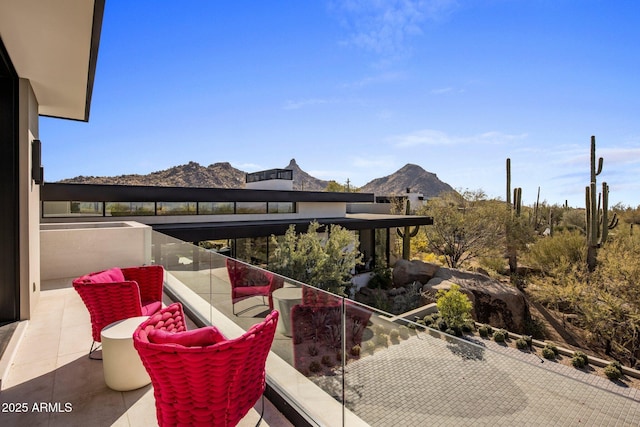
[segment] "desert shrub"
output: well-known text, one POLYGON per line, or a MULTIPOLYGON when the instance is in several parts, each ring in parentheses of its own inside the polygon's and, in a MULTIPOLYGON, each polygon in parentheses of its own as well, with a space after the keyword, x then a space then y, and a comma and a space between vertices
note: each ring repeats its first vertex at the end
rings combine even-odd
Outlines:
POLYGON ((316 373, 321 371, 322 369, 322 368, 319 362, 315 361, 312 361, 309 365, 309 371, 312 372, 316 373))
POLYGON ((350 354, 355 357, 359 357, 361 352, 361 348, 360 345, 354 345, 350 350, 350 354))
POLYGON ((366 341, 364 344, 365 349, 371 353, 373 353, 375 349, 375 343, 374 343, 370 340, 371 341, 366 341))
POLYGON ((577 232, 560 232, 551 237, 539 239, 529 247, 526 260, 529 265, 547 273, 551 273, 559 268, 563 268, 567 265, 576 265, 585 263, 585 240, 584 236, 577 232))
POLYGON ((435 326, 441 331, 445 331, 448 327, 448 326, 447 322, 443 319, 442 318, 437 320, 435 326))
POLYGON ((388 334, 388 332, 387 328, 381 325, 375 325, 372 327, 374 334, 378 335, 383 334, 388 334))
POLYGON ((448 291, 440 290, 436 294, 438 311, 449 327, 460 327, 465 323, 471 319, 471 315, 473 308, 472 303, 466 295, 460 291, 460 286, 453 283, 448 291))
POLYGON ((607 377, 612 381, 620 379, 622 377, 622 373, 621 366, 618 362, 617 366, 614 361, 605 367, 604 372, 607 377))
POLYGON ((546 359, 552 360, 555 359, 556 355, 556 353, 550 347, 546 346, 542 349, 542 356, 546 359))
POLYGON ((552 343, 548 342, 546 344, 545 342, 545 347, 551 349, 552 352, 553 350, 554 356, 556 356, 560 353, 559 352, 556 345, 552 343))
POLYGON ((585 353, 580 351, 576 351, 573 356, 572 359, 572 365, 577 368, 584 368, 588 363, 588 357, 585 353))
POLYGON ((486 338, 489 336, 489 328, 485 325, 478 327, 478 332, 481 337, 486 338))
POLYGON ((515 341, 515 343, 517 348, 521 350, 527 349, 529 346, 529 345, 525 339, 521 338, 520 338, 515 341))
POLYGON ((408 327, 404 325, 401 325, 399 328, 400 337, 403 339, 405 339, 409 338, 410 333, 408 327))
POLYGON ((473 331, 475 326, 474 325, 472 322, 466 322, 466 323, 462 325, 461 329, 463 333, 469 333, 473 331))
POLYGON ((504 257, 490 257, 482 257, 479 259, 479 263, 482 268, 491 272, 500 273, 505 270, 505 266, 504 257))
POLYGON ((373 289, 382 289, 386 290, 391 288, 392 282, 392 271, 390 268, 382 267, 375 267, 374 273, 366 286, 373 289))
POLYGON ((388 346, 388 343, 389 335, 382 333, 377 335, 376 334, 375 341, 376 339, 376 344, 382 346, 388 346))
POLYGON ((432 315, 427 315, 423 317, 424 324, 427 326, 431 326, 433 323, 434 325, 434 319, 432 315))
POLYGON ((400 333, 398 329, 394 329, 390 331, 389 336, 392 341, 398 341, 399 339, 400 333))
POLYGON ((528 347, 531 347, 532 345, 532 337, 528 335, 523 335, 522 334, 521 339, 525 341, 528 347))
POLYGON ((321 363, 326 366, 330 367, 333 366, 334 363, 332 359, 329 355, 324 355, 323 357, 322 355, 321 363))
POLYGON ((508 336, 508 334, 505 330, 501 329, 494 332, 493 337, 494 341, 497 342, 501 343, 505 342, 508 336))

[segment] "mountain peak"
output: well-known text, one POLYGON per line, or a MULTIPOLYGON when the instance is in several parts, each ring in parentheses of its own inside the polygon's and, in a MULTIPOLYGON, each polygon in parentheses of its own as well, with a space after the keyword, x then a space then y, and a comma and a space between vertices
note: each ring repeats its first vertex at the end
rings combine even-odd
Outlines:
POLYGON ((362 192, 372 192, 378 195, 382 195, 391 196, 406 193, 406 189, 410 188, 412 192, 422 193, 426 197, 434 197, 444 192, 454 191, 450 185, 439 180, 435 174, 427 171, 420 166, 415 164, 408 163, 400 169, 392 174, 384 177, 375 179, 364 185, 361 189, 362 192))
POLYGON ((289 163, 287 167, 284 169, 300 169, 300 168, 297 163, 295 159, 296 158, 292 158, 289 163))

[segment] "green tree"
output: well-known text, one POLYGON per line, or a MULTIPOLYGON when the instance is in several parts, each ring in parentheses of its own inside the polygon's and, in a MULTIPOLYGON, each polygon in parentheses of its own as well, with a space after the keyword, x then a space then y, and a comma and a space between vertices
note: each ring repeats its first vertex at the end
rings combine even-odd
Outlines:
POLYGON ((430 200, 418 210, 418 214, 434 217, 434 224, 423 228, 426 238, 428 248, 437 255, 443 256, 448 266, 452 268, 457 268, 476 258, 493 253, 498 246, 503 246, 505 235, 505 222, 507 218, 508 212, 504 207, 504 203, 497 200, 487 200, 485 193, 480 190, 473 192, 464 192, 462 195, 456 192, 445 194, 438 198, 430 200))
POLYGON ((334 180, 330 180, 327 186, 324 191, 329 192, 360 192, 359 188, 352 185, 348 179, 345 184, 341 184, 334 180))
POLYGON ((309 224, 308 232, 297 234, 293 225, 289 227, 285 235, 280 238, 271 237, 272 243, 275 247, 273 257, 269 265, 269 269, 279 274, 339 295, 345 295, 345 288, 350 285, 351 274, 356 264, 361 261, 362 256, 358 250, 359 243, 355 234, 337 225, 330 225, 326 234, 319 233, 320 225, 315 221, 309 224))
POLYGON ((436 304, 439 312, 442 317, 446 322, 448 327, 453 328, 460 328, 472 318, 471 315, 473 307, 471 302, 467 296, 460 291, 460 286, 456 284, 452 284, 449 290, 439 290, 436 295, 437 300, 436 304))

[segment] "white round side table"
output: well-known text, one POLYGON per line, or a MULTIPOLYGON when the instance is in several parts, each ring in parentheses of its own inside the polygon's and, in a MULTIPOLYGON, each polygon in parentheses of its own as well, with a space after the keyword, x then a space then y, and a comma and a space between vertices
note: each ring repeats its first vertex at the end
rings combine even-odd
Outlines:
POLYGON ((132 390, 143 387, 151 382, 150 378, 142 363, 138 354, 133 345, 133 334, 136 328, 144 321, 148 319, 148 315, 121 320, 113 323, 105 327, 101 332, 102 351, 104 375, 105 381, 108 387, 114 390, 121 391, 125 391, 132 390))
POLYGON ((281 313, 278 321, 277 330, 280 333, 291 338, 291 329, 290 322, 291 310, 294 305, 302 303, 302 289, 299 287, 283 287, 273 291, 272 295, 274 303, 281 313))

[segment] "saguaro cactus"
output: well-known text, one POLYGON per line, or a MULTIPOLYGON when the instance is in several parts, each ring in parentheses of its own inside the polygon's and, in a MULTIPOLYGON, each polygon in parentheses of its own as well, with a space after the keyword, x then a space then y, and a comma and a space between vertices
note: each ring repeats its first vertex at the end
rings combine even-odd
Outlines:
MULTIPOLYGON (((402 238, 403 243, 402 248, 402 255, 403 259, 408 260, 410 259, 410 247, 411 249, 410 240, 411 238, 416 236, 419 230, 420 226, 418 225, 411 230, 411 226, 405 226, 402 232, 398 227, 396 230, 399 237, 402 238)), ((406 209, 405 214, 410 216, 410 202, 411 201, 407 200, 406 205, 406 209)))
POLYGON ((590 165, 590 185, 585 188, 586 215, 587 262, 589 271, 595 271, 597 260, 597 249, 604 245, 608 236, 608 230, 615 228, 619 222, 615 212, 611 220, 608 217, 608 201, 609 187, 606 182, 602 182, 602 192, 596 196, 597 176, 602 172, 603 164, 603 157, 598 158, 596 167, 596 156, 595 152, 596 148, 595 136, 591 136, 591 142, 590 165))
POLYGON ((513 204, 511 198, 511 163, 509 158, 506 159, 507 205, 511 213, 511 217, 507 220, 506 227, 506 243, 507 255, 509 263, 509 268, 512 279, 517 271, 517 246, 515 240, 513 223, 514 219, 520 216, 522 204, 522 188, 518 187, 514 188, 513 195, 513 204))

